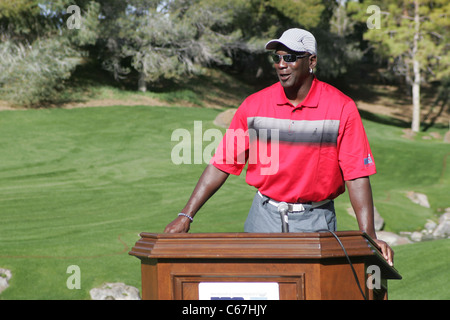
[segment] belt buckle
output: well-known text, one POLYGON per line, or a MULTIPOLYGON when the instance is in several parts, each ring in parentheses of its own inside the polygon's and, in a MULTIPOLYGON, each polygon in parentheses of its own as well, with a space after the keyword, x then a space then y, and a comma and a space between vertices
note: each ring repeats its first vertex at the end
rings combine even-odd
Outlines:
POLYGON ((304 206, 302 206, 304 205, 299 203, 297 204, 290 203, 289 202, 288 207, 289 212, 300 212, 305 210, 304 206))

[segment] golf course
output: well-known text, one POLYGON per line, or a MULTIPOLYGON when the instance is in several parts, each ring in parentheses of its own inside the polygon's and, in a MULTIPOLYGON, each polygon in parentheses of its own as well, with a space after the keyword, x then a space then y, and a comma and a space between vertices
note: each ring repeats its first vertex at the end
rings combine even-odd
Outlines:
MULTIPOLYGON (((252 142, 253 132, 270 139, 270 150, 258 143, 248 151, 248 164, 257 159, 263 170, 280 169, 273 180, 250 177, 261 190, 275 199, 290 202, 320 201, 310 207, 328 212, 322 202, 338 194, 332 185, 342 172, 349 189, 334 199, 338 231, 359 231, 359 225, 373 237, 371 193, 374 201, 374 219, 379 247, 391 262, 391 252, 384 242, 394 250, 394 267, 403 279, 388 281, 388 300, 449 300, 450 232, 450 23, 450 1, 227 0, 51 0, 0 0, 0 301, 32 301, 140 300, 148 291, 142 294, 141 261, 130 252, 143 233, 186 232, 188 218, 199 207, 197 200, 185 205, 229 126, 234 114, 247 97, 278 82, 282 84, 246 101, 245 108, 234 121, 262 131, 247 130, 245 139, 252 142), (101 295, 99 288, 116 289, 116 285, 129 287, 131 292, 101 295), (364 176, 374 173, 357 169, 357 159, 369 169, 377 168, 368 185, 364 176), (351 98, 356 104, 364 126, 363 131, 353 104, 322 81, 351 98), (279 101, 291 101, 292 110, 278 108, 279 101), (367 134, 371 153, 367 147, 363 133, 367 134)), ((246 167, 239 176, 231 175, 194 216, 189 231, 204 239, 199 233, 241 233, 257 190, 246 182, 246 167)), ((339 292, 346 292, 347 278, 324 267, 337 253, 330 248, 330 256, 307 256, 320 262, 320 281, 302 276, 297 288, 339 287, 339 292)), ((202 189, 208 191, 223 181, 221 172, 213 169, 202 189)), ((298 256, 283 256, 283 246, 272 245, 276 254, 290 260, 298 256)), ((358 259, 370 251, 350 251, 349 255, 358 259)), ((368 290, 369 297, 385 297, 381 291, 368 290)), ((368 258, 362 277, 371 278, 368 258)), ((144 280, 155 281, 155 273, 144 274, 144 280)), ((280 206, 272 230, 278 230, 280 206)), ((174 247, 194 256, 184 245, 174 247)), ((258 214, 254 221, 268 223, 258 214)), ((263 266, 273 279, 272 268, 263 266)), ((205 199, 203 191, 196 199, 205 199)))
MULTIPOLYGON (((186 90, 179 94, 180 100, 166 101, 164 106, 142 105, 121 105, 101 107, 24 109, 0 111, 0 267, 11 270, 10 286, 0 294, 0 299, 37 299, 54 300, 90 299, 89 290, 108 282, 122 282, 140 289, 140 261, 127 253, 139 238, 139 232, 160 233, 185 204, 206 164, 174 164, 171 158, 172 149, 179 141, 173 141, 172 134, 176 129, 184 129, 191 133, 194 148, 194 121, 201 121, 203 133, 208 129, 225 130, 214 125, 214 119, 225 109, 196 106, 185 107, 187 97, 202 99, 198 93, 186 90), (68 288, 69 266, 79 266, 81 288, 68 288)), ((410 140, 402 137, 404 127, 395 119, 369 112, 361 112, 379 172, 371 180, 376 207, 385 221, 385 231, 396 232, 421 230, 428 220, 437 221, 442 210, 450 206, 450 158, 450 146, 439 139, 423 139, 430 134, 423 131, 410 140), (407 191, 421 192, 428 196, 432 208, 425 208, 410 201, 406 196, 407 191)), ((450 299, 450 293, 447 289, 450 241, 445 239, 395 246, 395 266, 404 279, 389 282, 389 299, 450 299)), ((191 232, 241 232, 255 189, 246 184, 244 174, 230 177, 222 188, 200 211, 191 227, 191 232)), ((346 192, 336 200, 339 231, 358 229, 355 218, 347 213, 350 203, 346 192)), ((447 128, 437 126, 429 130, 443 136, 447 128)), ((219 141, 200 141, 202 148, 219 141)))

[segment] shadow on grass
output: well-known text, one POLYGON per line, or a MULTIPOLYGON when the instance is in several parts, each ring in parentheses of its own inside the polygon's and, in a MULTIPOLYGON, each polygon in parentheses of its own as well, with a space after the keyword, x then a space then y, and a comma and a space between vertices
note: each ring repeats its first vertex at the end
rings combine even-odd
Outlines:
POLYGON ((396 118, 383 115, 376 114, 365 110, 359 110, 362 119, 368 120, 374 122, 387 125, 403 128, 410 128, 411 124, 411 122, 406 121, 396 118))

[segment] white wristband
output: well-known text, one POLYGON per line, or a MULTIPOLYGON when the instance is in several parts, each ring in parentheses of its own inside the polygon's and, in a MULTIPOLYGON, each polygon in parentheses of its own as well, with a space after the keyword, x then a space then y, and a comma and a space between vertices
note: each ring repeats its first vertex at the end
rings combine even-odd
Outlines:
POLYGON ((182 216, 186 217, 192 222, 193 222, 193 218, 190 216, 184 213, 179 213, 178 216, 182 216))

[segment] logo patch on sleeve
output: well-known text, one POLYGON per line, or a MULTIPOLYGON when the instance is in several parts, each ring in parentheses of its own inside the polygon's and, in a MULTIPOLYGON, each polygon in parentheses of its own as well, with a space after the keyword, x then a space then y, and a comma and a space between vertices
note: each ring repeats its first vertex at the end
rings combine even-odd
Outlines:
POLYGON ((366 158, 364 158, 364 165, 367 167, 371 166, 375 163, 373 163, 373 160, 370 153, 369 155, 368 153, 368 157, 366 158))

